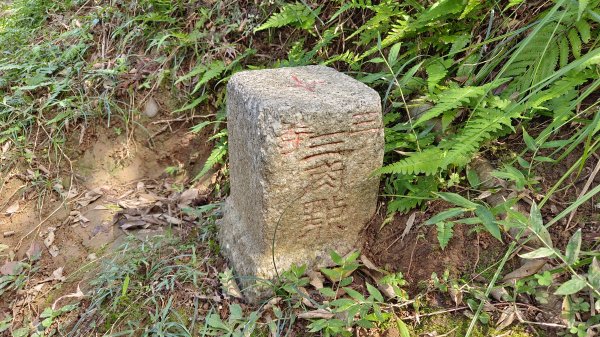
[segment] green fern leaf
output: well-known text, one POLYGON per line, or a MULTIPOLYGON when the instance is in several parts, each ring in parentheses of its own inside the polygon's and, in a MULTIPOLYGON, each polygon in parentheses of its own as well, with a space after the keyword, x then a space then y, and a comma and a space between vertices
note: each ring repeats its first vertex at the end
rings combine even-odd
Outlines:
POLYGON ((551 41, 548 45, 545 52, 537 64, 537 68, 534 74, 532 83, 536 84, 542 81, 553 74, 555 69, 558 64, 559 54, 560 52, 558 44, 553 41, 551 41))
MULTIPOLYGON (((509 94, 516 92, 522 93, 530 89, 532 84, 536 83, 553 73, 556 68, 559 58, 561 64, 568 61, 568 42, 566 47, 565 45, 566 41, 562 41, 562 36, 567 35, 568 26, 555 21, 548 21, 533 37, 526 39, 521 42, 525 46, 518 45, 519 53, 500 76, 510 77, 514 78, 505 91, 509 94)), ((567 19, 574 18, 574 13, 566 14, 565 23, 567 19)), ((575 35, 579 48, 574 48, 580 50, 581 43, 578 36, 575 35)), ((570 33, 569 36, 569 42, 573 39, 570 33)))
POLYGON ((576 27, 581 37, 581 39, 583 43, 587 43, 590 41, 591 37, 591 31, 590 26, 588 22, 584 20, 579 20, 579 21, 575 23, 575 28, 576 27))
POLYGON ((448 222, 449 223, 443 222, 441 222, 436 224, 438 241, 442 250, 446 249, 445 248, 448 244, 453 235, 453 229, 454 223, 448 222))
POLYGON ((451 140, 444 144, 443 148, 448 148, 448 151, 442 163, 441 167, 446 167, 450 165, 463 166, 469 163, 476 151, 478 151, 483 142, 490 139, 495 133, 506 126, 511 126, 512 118, 517 117, 517 113, 514 112, 510 114, 498 109, 486 109, 478 110, 467 123, 463 129, 451 140))
POLYGON ((555 98, 559 97, 567 93, 588 81, 588 75, 584 72, 573 72, 568 75, 553 83, 549 88, 538 93, 529 99, 526 106, 533 108, 539 108, 543 103, 555 98))
POLYGON ((570 29, 567 36, 571 45, 573 56, 577 59, 581 57, 581 41, 579 37, 579 35, 576 29, 570 29))
POLYGON ((443 159, 443 153, 440 149, 431 147, 433 148, 428 148, 421 152, 416 152, 397 162, 384 167, 376 172, 380 174, 389 174, 394 173, 398 174, 413 175, 420 174, 431 175, 436 173, 442 167, 443 159))
POLYGON ((502 79, 480 86, 468 86, 460 88, 455 88, 444 91, 438 95, 436 106, 424 112, 419 118, 414 125, 415 127, 427 121, 440 115, 445 112, 459 107, 463 105, 471 99, 484 95, 485 93, 507 81, 506 79, 502 79))
POLYGON ((256 32, 271 28, 277 28, 289 25, 293 25, 305 29, 311 28, 315 22, 315 17, 320 11, 320 9, 313 11, 308 7, 301 3, 291 3, 283 6, 278 13, 273 14, 265 23, 255 29, 254 32, 256 32))
MULTIPOLYGON (((428 82, 428 88, 429 92, 433 92, 433 90, 441 80, 445 78, 447 73, 447 69, 446 62, 440 59, 436 59, 426 67, 426 71, 428 75, 427 84, 428 82)), ((453 60, 449 60, 450 62, 453 60)))
POLYGON ((223 162, 221 161, 227 153, 227 142, 223 142, 216 145, 209 156, 204 165, 202 169, 196 176, 194 179, 195 181, 199 179, 207 173, 211 169, 216 165, 223 162))
POLYGON ((465 7, 465 8, 459 18, 460 19, 464 19, 474 8, 478 6, 481 2, 480 0, 468 0, 467 4, 465 7))
POLYGON ((223 61, 219 60, 215 60, 209 65, 201 78, 195 86, 191 93, 194 93, 202 87, 206 83, 222 74, 227 68, 227 65, 223 61))
POLYGON ((569 48, 569 43, 566 37, 561 37, 563 38, 560 38, 558 43, 559 47, 559 55, 560 55, 559 59, 559 63, 560 67, 564 67, 568 64, 569 60, 570 51, 569 48))
POLYGON ((589 2, 589 0, 579 0, 578 3, 578 20, 581 18, 587 7, 589 2))

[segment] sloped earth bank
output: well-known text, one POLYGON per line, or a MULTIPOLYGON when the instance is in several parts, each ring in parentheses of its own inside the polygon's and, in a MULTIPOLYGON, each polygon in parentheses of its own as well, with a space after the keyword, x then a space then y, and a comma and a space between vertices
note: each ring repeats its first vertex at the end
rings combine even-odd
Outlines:
MULTIPOLYGON (((456 294, 448 293, 441 295, 433 284, 432 273, 436 273, 440 279, 446 271, 452 279, 466 281, 469 286, 478 285, 485 287, 494 271, 487 268, 502 258, 511 239, 505 234, 503 244, 485 232, 476 232, 472 226, 459 224, 454 227, 454 234, 447 247, 443 251, 439 245, 435 225, 423 225, 427 220, 436 214, 453 206, 437 199, 427 203, 424 210, 405 215, 397 215, 385 225, 385 205, 365 229, 364 253, 377 265, 390 271, 401 272, 409 283, 409 293, 413 295, 425 293, 430 305, 445 308, 465 306, 463 299, 456 301, 456 294)), ((582 251, 598 251, 600 247, 600 198, 594 196, 571 213, 572 219, 567 215, 549 228, 554 246, 563 253, 569 240, 577 230, 582 229, 582 251)), ((600 162, 600 153, 594 153, 580 170, 576 170, 566 178, 558 190, 541 210, 543 219, 546 224, 576 201, 582 194, 600 184, 600 173, 596 170, 600 162)), ((539 163, 531 173, 537 182, 535 190, 520 191, 520 196, 529 203, 533 200, 539 202, 578 160, 584 154, 582 149, 576 149, 563 160, 556 163, 539 163)), ((561 297, 555 305, 543 305, 537 302, 533 296, 520 294, 518 298, 520 314, 528 320, 542 324, 534 330, 555 337, 560 330, 553 328, 551 324, 564 324, 561 314, 561 297)), ((506 150, 488 159, 497 167, 508 161, 513 154, 506 150)), ((486 308, 496 321, 502 314, 503 304, 492 300, 493 305, 486 308)), ((505 266, 500 277, 518 269, 520 265, 517 257, 512 257, 505 266)), ((520 149, 525 148, 517 135, 502 144, 507 149, 520 149)), ((554 281, 566 282, 570 276, 564 275, 554 281)), ((462 310, 453 315, 460 317, 470 310, 462 310)), ((549 155, 551 151, 542 149, 539 155, 549 155)), ((545 268, 558 267, 549 261, 545 268)), ((471 198, 485 192, 476 190, 471 198)), ((436 331, 442 333, 453 329, 446 328, 436 331)))
POLYGON ((50 167, 40 164, 32 169, 14 169, 5 180, 0 193, 0 244, 4 245, 0 275, 19 274, 31 276, 24 279, 25 285, 15 298, 6 294, 0 297, 0 320, 10 314, 17 322, 28 311, 37 311, 47 307, 61 295, 76 292, 83 278, 92 278, 97 272, 97 259, 111 254, 127 235, 134 235, 141 238, 159 234, 170 228, 176 231, 190 221, 180 212, 181 207, 207 203, 211 176, 195 183, 194 188, 184 188, 201 168, 211 149, 206 134, 193 134, 189 132, 190 122, 173 121, 156 116, 131 132, 124 131, 131 127, 116 121, 109 128, 103 123, 79 127, 78 131, 72 132, 62 150, 70 162, 63 161, 60 168, 50 167), (5 260, 29 262, 37 260, 32 270, 14 262, 5 264, 5 260), (46 177, 53 176, 54 170, 60 170, 62 180, 51 180, 46 177))
MULTIPOLYGON (((113 123, 109 128, 103 123, 73 132, 63 149, 70 162, 62 162, 62 181, 52 181, 39 188, 32 188, 46 175, 59 168, 47 168, 39 164, 37 170, 16 170, 8 177, 0 195, 0 242, 9 248, 2 253, 2 274, 8 274, 21 266, 3 263, 14 254, 14 261, 28 261, 27 257, 39 255, 41 260, 35 263, 39 271, 27 270, 27 285, 13 298, 0 296, 0 321, 9 314, 19 321, 28 312, 38 316, 40 311, 58 301, 63 305, 69 302, 68 294, 77 296, 80 287, 85 294, 90 288, 84 280, 92 280, 98 271, 98 259, 111 254, 129 234, 142 238, 195 225, 193 220, 180 211, 182 207, 203 205, 211 201, 211 175, 189 187, 190 180, 201 168, 210 151, 210 145, 206 141, 209 134, 189 134, 190 123, 157 118, 143 120, 144 129, 135 127, 133 135, 123 124, 113 123)), ((456 324, 465 325, 466 304, 454 294, 436 292, 430 277, 434 271, 440 279, 448 269, 449 277, 485 285, 490 273, 479 274, 504 254, 505 245, 484 232, 476 233, 471 226, 457 225, 449 245, 443 251, 439 247, 435 226, 422 225, 431 216, 451 206, 441 201, 431 201, 424 210, 397 216, 383 227, 385 205, 381 205, 380 210, 365 230, 363 253, 378 266, 390 271, 401 271, 407 281, 410 295, 425 294, 421 302, 431 310, 451 311, 450 318, 431 318, 435 327, 422 326, 423 336, 434 336, 450 332, 449 336, 460 336, 459 330, 453 330, 456 324)), ((551 229, 556 247, 563 249, 568 239, 577 228, 583 229, 583 249, 597 249, 600 235, 597 198, 593 198, 578 209, 570 225, 565 218, 551 229)), ((543 209, 546 221, 557 214, 575 200, 588 180, 593 179, 593 187, 600 182, 600 176, 592 176, 598 156, 585 166, 579 175, 575 173, 568 178, 564 189, 543 209)), ((577 159, 580 153, 574 153, 561 163, 540 165, 535 172, 541 188, 530 196, 538 200, 577 159)), ((529 299, 523 313, 530 320, 545 321, 533 300, 529 299)), ((223 270, 221 266, 206 266, 211 272, 215 289, 220 289, 216 269, 223 270)), ((180 303, 189 303, 195 291, 188 289, 180 294, 180 303)), ((496 320, 502 313, 502 303, 497 303, 491 314, 496 320)), ((364 288, 365 278, 359 273, 355 279, 356 288, 364 288)), ((505 274, 518 267, 518 262, 513 258, 505 268, 505 274)), ((213 297, 227 302, 227 295, 214 293, 213 297)), ((228 314, 224 304, 219 310, 224 320, 228 314)), ((295 329, 301 336, 305 326, 299 325, 295 329)), ((372 331, 363 335, 378 336, 378 331, 372 331)), ((383 335, 398 335, 393 329, 383 335)), ((205 299, 204 308, 207 313, 209 299, 205 299)))

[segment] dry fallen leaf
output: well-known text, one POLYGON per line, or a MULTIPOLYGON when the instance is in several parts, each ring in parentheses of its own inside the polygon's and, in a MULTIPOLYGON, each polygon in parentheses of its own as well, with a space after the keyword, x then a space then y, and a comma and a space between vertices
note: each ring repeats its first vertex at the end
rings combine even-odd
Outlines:
POLYGON ((46 238, 44 240, 44 244, 46 247, 50 247, 53 243, 55 238, 55 235, 53 230, 50 230, 46 238))
POLYGON ((163 214, 162 216, 168 223, 176 225, 180 225, 184 222, 174 217, 170 216, 166 214, 163 214))
POLYGON ((405 228, 402 234, 401 233, 400 241, 402 242, 405 236, 409 233, 413 226, 415 221, 416 213, 417 212, 413 212, 409 217, 407 220, 405 228))
POLYGON ((298 290, 299 292, 302 296, 302 303, 308 307, 313 308, 315 307, 313 303, 310 300, 311 297, 310 296, 307 290, 303 287, 298 287, 298 290))
POLYGON ((147 222, 142 220, 133 220, 131 221, 127 221, 123 223, 120 227, 124 230, 129 230, 141 228, 146 229, 150 227, 150 223, 147 222))
POLYGON ((505 308, 501 314, 499 319, 498 320, 496 330, 500 331, 512 324, 515 318, 517 309, 512 305, 510 305, 505 308))
POLYGON ((495 287, 490 291, 490 295, 495 299, 498 301, 506 301, 510 300, 510 295, 507 290, 503 287, 495 287))
POLYGON ((316 309, 318 310, 314 310, 300 313, 297 317, 299 318, 308 319, 320 318, 325 319, 329 319, 334 317, 335 315, 332 313, 324 309, 316 309))
POLYGON ((81 198, 77 200, 77 204, 78 204, 82 207, 84 207, 97 200, 103 195, 102 188, 96 188, 85 193, 85 195, 81 198))
POLYGON ((546 263, 546 259, 535 259, 533 260, 529 260, 520 267, 504 276, 503 281, 505 282, 511 280, 517 280, 525 277, 530 276, 538 272, 546 263))
POLYGON ((311 270, 306 274, 308 275, 310 279, 309 283, 317 290, 321 289, 324 287, 323 282, 324 284, 324 279, 322 274, 320 272, 311 270))
POLYGON ((10 150, 11 143, 12 142, 8 141, 6 142, 5 142, 2 148, 2 152, 3 154, 7 152, 8 152, 9 148, 10 150))
POLYGON ((223 280, 223 284, 222 285, 227 295, 240 299, 243 299, 244 297, 239 288, 233 277, 231 277, 226 280, 223 280))
POLYGON ((14 203, 6 209, 5 214, 9 216, 15 213, 19 210, 20 206, 18 201, 17 201, 14 203))
POLYGON ((448 288, 448 291, 450 295, 456 306, 458 306, 462 303, 463 295, 462 291, 457 287, 452 286, 448 288))
POLYGON ((197 198, 199 194, 199 190, 195 188, 191 188, 185 191, 179 196, 178 203, 180 207, 184 206, 188 206, 197 198))
POLYGON ((81 298, 85 297, 84 293, 81 291, 79 286, 78 284, 77 291, 74 293, 69 294, 59 297, 52 305, 52 310, 56 310, 56 306, 59 301, 66 298, 81 298))
POLYGON ((368 268, 369 269, 376 271, 380 273, 383 273, 384 271, 376 266, 374 263, 363 254, 363 255, 360 256, 360 259, 364 266, 368 268))
POLYGON ((59 248, 55 245, 51 245, 48 249, 51 256, 53 257, 57 257, 59 254, 59 248))
POLYGON ((36 241, 37 242, 32 242, 29 248, 26 252, 27 257, 31 260, 35 260, 41 257, 42 251, 42 247, 40 243, 36 241))
POLYGON ((53 271, 52 276, 54 280, 59 281, 61 282, 65 280, 65 278, 63 275, 63 267, 60 267, 53 271))
POLYGON ((10 261, 1 266, 0 269, 0 274, 5 275, 17 275, 19 272, 20 267, 20 263, 16 261, 10 261))

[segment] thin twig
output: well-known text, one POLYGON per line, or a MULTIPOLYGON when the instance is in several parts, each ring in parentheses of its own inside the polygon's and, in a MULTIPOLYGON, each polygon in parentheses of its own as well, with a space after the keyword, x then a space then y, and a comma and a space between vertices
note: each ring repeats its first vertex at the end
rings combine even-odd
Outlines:
MULTIPOLYGON (((578 200, 579 199, 584 195, 585 195, 594 181, 596 176, 600 170, 600 160, 598 160, 595 167, 593 171, 588 178, 586 183, 581 191, 578 196, 578 200)), ((577 209, 576 207, 570 214, 564 231, 568 231, 571 227, 570 224, 576 213, 577 209)))
POLYGON ((415 315, 407 317, 404 317, 401 319, 406 320, 404 319, 410 320, 414 320, 421 317, 425 317, 437 315, 447 313, 468 309, 468 306, 463 306, 461 307, 455 308, 437 311, 435 312, 425 314, 415 315))

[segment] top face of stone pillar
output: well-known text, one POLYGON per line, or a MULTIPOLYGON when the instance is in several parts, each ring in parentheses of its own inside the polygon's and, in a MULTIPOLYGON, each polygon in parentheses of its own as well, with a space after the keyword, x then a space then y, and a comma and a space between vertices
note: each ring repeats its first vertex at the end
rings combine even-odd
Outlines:
POLYGON ((241 72, 234 75, 229 82, 227 103, 231 191, 220 227, 220 238, 224 251, 239 274, 270 278, 275 274, 274 261, 279 272, 294 264, 320 265, 325 261, 331 249, 343 254, 355 248, 359 233, 375 212, 379 183, 379 179, 370 175, 382 165, 384 146, 380 97, 373 89, 331 68, 320 66, 306 66, 241 72))

